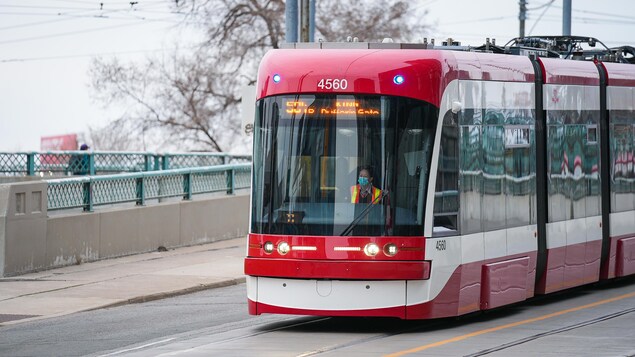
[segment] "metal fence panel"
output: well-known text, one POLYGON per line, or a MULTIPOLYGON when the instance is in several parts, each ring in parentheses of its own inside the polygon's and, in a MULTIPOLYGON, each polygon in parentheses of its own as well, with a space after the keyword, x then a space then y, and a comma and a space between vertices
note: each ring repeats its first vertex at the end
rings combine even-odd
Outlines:
POLYGON ((231 193, 235 189, 248 188, 250 184, 251 170, 251 164, 234 164, 195 168, 136 173, 129 173, 113 175, 89 176, 74 178, 48 180, 48 210, 56 210, 81 207, 87 211, 91 211, 94 206, 131 202, 142 204, 149 199, 157 199, 171 197, 183 197, 187 199, 196 194, 219 192, 225 191, 231 193))
POLYGON ((0 152, 0 173, 10 174, 33 175, 39 173, 46 175, 56 174, 61 175, 87 175, 130 172, 141 172, 196 167, 204 167, 227 164, 251 163, 251 155, 230 155, 222 153, 194 153, 172 154, 159 154, 143 152, 119 152, 59 151, 57 152, 20 152, 14 153, 0 152))

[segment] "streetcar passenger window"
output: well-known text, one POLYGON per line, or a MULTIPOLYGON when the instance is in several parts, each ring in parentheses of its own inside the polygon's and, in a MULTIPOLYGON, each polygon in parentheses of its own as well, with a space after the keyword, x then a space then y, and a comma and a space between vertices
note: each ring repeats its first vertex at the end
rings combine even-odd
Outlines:
POLYGON ((482 152, 481 125, 467 125, 461 127, 460 150, 460 173, 461 191, 460 195, 461 209, 461 231, 463 235, 482 231, 481 221, 481 203, 483 176, 482 167, 483 157, 482 152))
MULTIPOLYGON (((548 110, 547 115, 548 129, 547 133, 548 171, 548 222, 554 222, 598 216, 601 210, 599 163, 599 149, 597 128, 599 121, 599 111, 578 110, 548 110)), ((610 136, 613 143, 620 134, 613 131, 610 136)))
POLYGON ((633 158, 635 158, 635 111, 629 110, 612 110, 610 113, 611 118, 610 133, 610 152, 611 158, 610 163, 611 187, 611 212, 622 212, 631 210, 635 210, 635 164, 633 164, 633 158))
POLYGON ((505 186, 505 146, 504 135, 505 131, 503 125, 483 125, 483 187, 482 206, 488 209, 482 209, 483 231, 492 231, 506 228, 506 199, 504 194, 505 186))
POLYGON ((458 127, 453 114, 449 111, 445 116, 441 135, 440 152, 438 163, 434 204, 434 223, 433 234, 440 234, 457 233, 458 229, 459 194, 458 187, 458 127))

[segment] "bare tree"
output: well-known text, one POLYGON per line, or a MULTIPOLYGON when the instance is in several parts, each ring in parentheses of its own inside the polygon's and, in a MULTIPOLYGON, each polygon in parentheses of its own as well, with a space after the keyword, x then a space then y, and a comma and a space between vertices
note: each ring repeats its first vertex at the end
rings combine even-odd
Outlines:
POLYGON ((422 20, 427 13, 424 9, 413 7, 411 1, 388 1, 357 0, 353 1, 317 1, 316 6, 316 29, 319 36, 328 41, 342 41, 348 36, 357 37, 362 41, 378 41, 387 37, 402 41, 413 41, 421 39, 431 27, 422 20))
MULTIPOLYGON (((164 141, 158 145, 175 142, 179 145, 169 145, 164 149, 224 151, 247 151, 249 139, 240 134, 240 95, 242 86, 255 83, 258 63, 267 50, 278 47, 284 39, 284 18, 285 4, 283 0, 179 0, 174 3, 175 10, 187 11, 192 23, 200 24, 199 30, 204 31, 205 39, 195 50, 184 55, 177 51, 169 58, 153 58, 142 64, 123 64, 117 59, 95 59, 91 67, 92 86, 95 98, 106 105, 125 105, 126 111, 118 123, 125 123, 127 130, 146 137, 156 137, 159 131, 164 141)), ((426 27, 416 22, 426 13, 412 8, 408 1, 379 1, 363 0, 342 2, 334 0, 319 0, 316 23, 317 37, 335 41, 351 35, 368 40, 389 37, 408 40, 425 31, 426 27)), ((148 145, 147 149, 156 149, 155 145, 148 145)))

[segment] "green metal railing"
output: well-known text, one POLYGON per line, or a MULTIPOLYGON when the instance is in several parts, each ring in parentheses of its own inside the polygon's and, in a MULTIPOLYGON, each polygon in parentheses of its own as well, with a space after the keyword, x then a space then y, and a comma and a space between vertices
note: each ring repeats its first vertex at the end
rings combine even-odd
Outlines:
POLYGON ((94 206, 115 204, 119 203, 134 202, 138 205, 144 205, 147 200, 174 197, 182 197, 187 200, 196 194, 223 192, 233 194, 236 189, 249 188, 251 179, 251 164, 233 164, 184 169, 178 169, 148 172, 93 176, 47 180, 48 210, 57 210, 73 208, 81 208, 85 211, 93 211, 94 206))
POLYGON ((192 167, 201 167, 228 164, 246 163, 251 162, 251 155, 231 155, 223 153, 204 153, 160 154, 141 152, 114 152, 60 151, 56 152, 20 152, 14 153, 0 152, 0 173, 23 175, 49 174, 66 175, 90 175, 112 173, 153 171, 192 167))

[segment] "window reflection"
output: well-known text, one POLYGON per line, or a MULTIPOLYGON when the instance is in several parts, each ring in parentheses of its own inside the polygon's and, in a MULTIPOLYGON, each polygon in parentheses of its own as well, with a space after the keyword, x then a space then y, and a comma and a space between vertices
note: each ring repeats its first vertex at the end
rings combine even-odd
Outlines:
POLYGON ((599 164, 599 142, 596 129, 599 122, 599 111, 574 111, 554 110, 547 113, 548 127, 547 143, 548 147, 548 182, 549 208, 548 221, 553 222, 595 216, 599 215, 601 210, 599 164))
POLYGON ((611 182, 610 186, 611 194, 611 212, 621 212, 635 209, 635 111, 615 110, 610 112, 610 159, 610 170, 611 182))

